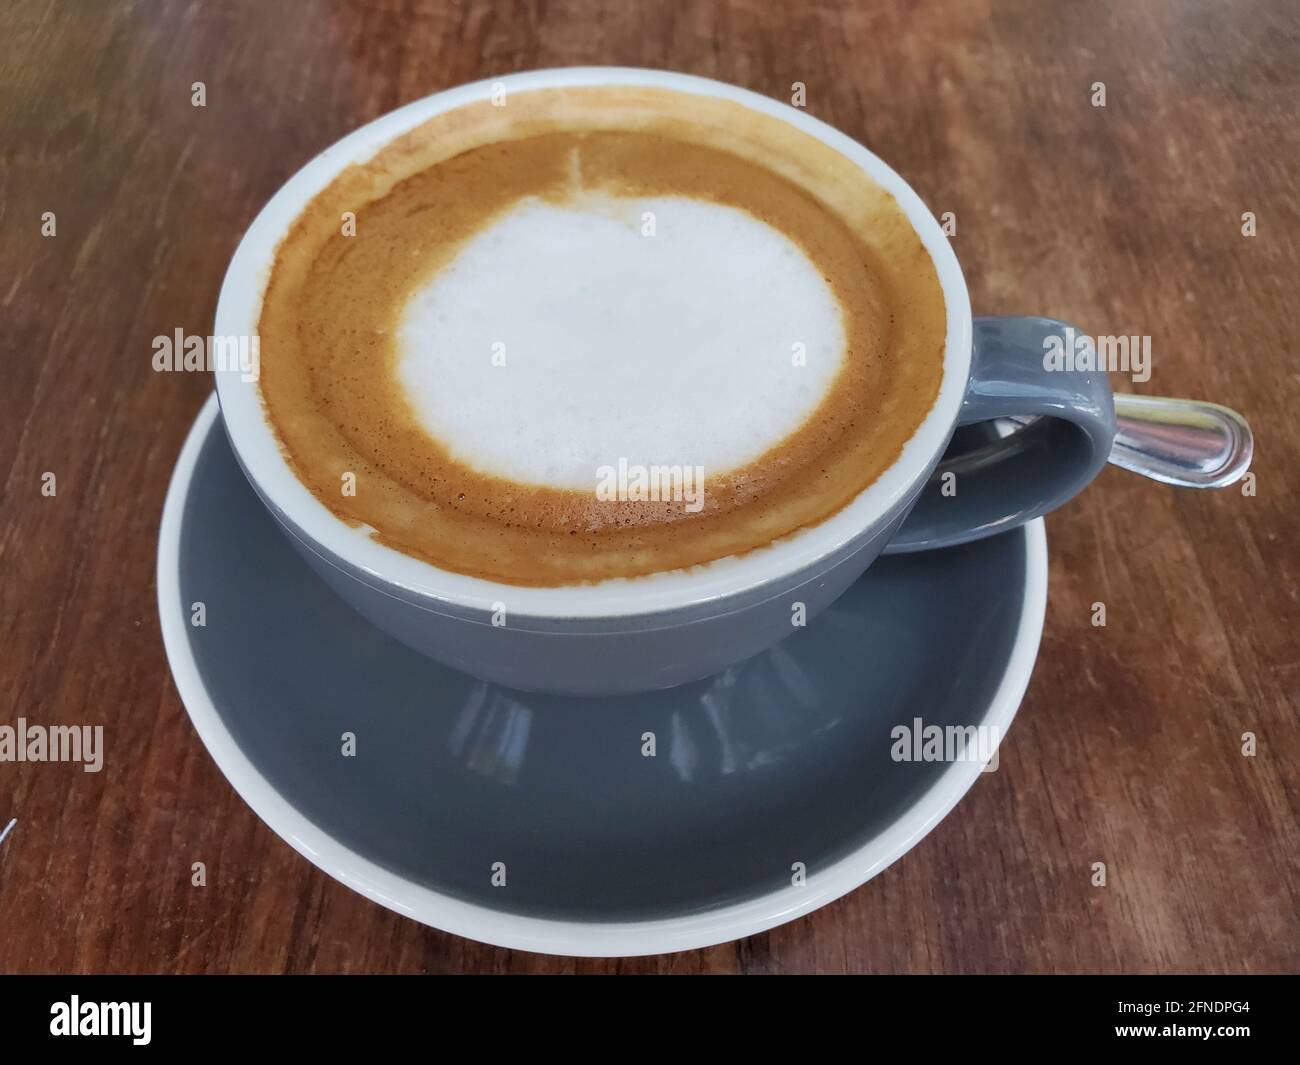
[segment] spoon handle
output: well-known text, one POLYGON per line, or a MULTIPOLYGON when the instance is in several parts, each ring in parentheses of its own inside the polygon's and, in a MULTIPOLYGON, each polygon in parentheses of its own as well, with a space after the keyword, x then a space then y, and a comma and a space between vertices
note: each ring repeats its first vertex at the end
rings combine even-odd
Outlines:
POLYGON ((1232 485, 1246 473, 1253 455, 1253 434, 1244 417, 1227 407, 1207 402, 1176 398, 1115 394, 1116 432, 1109 462, 1158 481, 1182 487, 1215 488, 1232 485))

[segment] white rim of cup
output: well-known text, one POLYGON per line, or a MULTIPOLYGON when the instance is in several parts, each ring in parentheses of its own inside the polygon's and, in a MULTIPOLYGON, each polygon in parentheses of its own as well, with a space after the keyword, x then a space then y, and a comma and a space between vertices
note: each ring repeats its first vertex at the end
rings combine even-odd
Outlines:
MULTIPOLYGON (((649 955, 708 947, 762 932, 814 911, 864 884, 912 848, 951 811, 982 773, 977 762, 950 762, 936 782, 888 828, 824 870, 810 870, 805 887, 791 887, 704 913, 638 922, 580 922, 521 916, 454 899, 384 869, 338 841, 292 806, 255 767, 225 726, 205 686, 190 645, 186 614, 180 601, 180 537, 186 501, 198 456, 218 414, 215 398, 210 398, 197 418, 182 449, 165 500, 159 540, 157 579, 160 621, 165 648, 180 697, 204 745, 236 792, 277 835, 324 872, 372 901, 422 923, 459 936, 505 948, 568 956, 605 957, 649 955)), ((1004 740, 1029 682, 1041 638, 1047 599, 1048 567, 1045 525, 1041 518, 1026 524, 1026 574, 1020 621, 1002 679, 981 720, 1004 740)))
POLYGON ((426 97, 372 121, 325 149, 284 184, 253 221, 230 262, 218 300, 214 336, 255 336, 264 289, 278 243, 302 208, 346 166, 370 158, 387 143, 435 115, 487 96, 500 84, 509 93, 543 88, 602 85, 652 86, 727 99, 781 119, 823 141, 856 164, 897 199, 933 260, 946 302, 947 324, 943 379, 935 403, 894 463, 846 506, 822 523, 745 554, 697 567, 587 585, 541 588, 516 586, 450 572, 390 548, 337 518, 295 477, 265 416, 258 384, 242 382, 237 371, 215 373, 223 418, 239 461, 265 497, 325 555, 344 560, 374 581, 464 607, 489 610, 495 602, 509 602, 512 615, 585 618, 624 617, 669 611, 719 599, 756 588, 808 566, 842 548, 899 503, 942 451, 961 408, 970 368, 972 320, 966 283, 949 241, 921 199, 895 171, 860 144, 798 108, 728 84, 684 74, 640 68, 590 67, 542 70, 476 82, 426 97))

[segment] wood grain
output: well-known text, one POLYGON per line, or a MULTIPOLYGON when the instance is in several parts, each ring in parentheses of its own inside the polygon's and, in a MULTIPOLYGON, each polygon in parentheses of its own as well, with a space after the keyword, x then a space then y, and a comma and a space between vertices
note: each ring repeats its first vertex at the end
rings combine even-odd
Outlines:
POLYGON ((1300 968, 1300 594, 1297 324, 1300 7, 1280 2, 1057 4, 1029 1, 640 4, 591 0, 498 3, 8 2, 0 17, 0 720, 104 725, 110 758, 98 775, 71 765, 0 765, 0 825, 19 819, 0 849, 0 969, 5 971, 898 972, 1294 971, 1300 968), (595 63, 654 66, 705 74, 788 100, 793 82, 806 83, 808 110, 858 138, 898 168, 936 213, 956 213, 956 246, 981 313, 1052 313, 1096 332, 1153 336, 1153 375, 1137 391, 1217 399, 1245 412, 1258 432, 1257 494, 1175 492, 1114 470, 1049 522, 1052 588, 1041 657, 998 772, 984 777, 953 815, 886 874, 813 916, 733 945, 646 960, 577 961, 511 953, 440 934, 371 904, 317 871, 259 822, 225 782, 191 728, 171 682, 157 625, 153 569, 162 495, 185 432, 211 387, 203 376, 150 371, 153 336, 208 331, 226 262, 258 207, 310 156, 352 128, 400 104, 466 80, 536 67, 595 63), (208 887, 189 886, 194 860, 208 863, 208 887), (206 83, 207 107, 190 106, 193 82, 206 83), (1107 604, 1107 626, 1091 626, 1092 603, 1107 604), (1256 757, 1240 753, 1245 731, 1259 737, 1256 757), (1096 861, 1107 863, 1107 887, 1091 886, 1096 861), (40 494, 45 471, 57 474, 57 496, 40 494), (1093 83, 1106 83, 1106 107, 1091 106, 1093 83), (57 235, 42 236, 42 213, 55 212, 57 235), (1242 236, 1246 211, 1257 216, 1257 236, 1242 236))

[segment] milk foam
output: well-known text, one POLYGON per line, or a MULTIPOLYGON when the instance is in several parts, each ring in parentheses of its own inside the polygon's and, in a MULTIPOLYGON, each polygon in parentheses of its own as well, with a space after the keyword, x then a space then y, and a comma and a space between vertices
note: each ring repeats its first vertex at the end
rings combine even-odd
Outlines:
POLYGON ((804 423, 826 394, 844 361, 845 339, 841 308, 820 272, 794 241, 742 209, 683 197, 631 198, 589 194, 563 207, 527 198, 468 242, 452 262, 409 300, 399 326, 397 376, 424 429, 463 464, 519 482, 591 492, 601 467, 619 464, 703 466, 707 476, 747 464, 804 423))

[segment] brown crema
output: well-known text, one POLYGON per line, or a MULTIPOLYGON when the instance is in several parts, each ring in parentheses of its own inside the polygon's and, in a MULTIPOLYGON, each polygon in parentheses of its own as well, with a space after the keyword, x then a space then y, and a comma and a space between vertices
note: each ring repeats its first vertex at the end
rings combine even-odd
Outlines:
MULTIPOLYGON (((852 162, 807 133, 736 103, 669 90, 628 87, 583 87, 515 93, 500 107, 485 99, 439 115, 387 145, 368 162, 348 167, 306 207, 278 248, 260 315, 261 390, 268 417, 297 476, 327 508, 348 523, 369 526, 376 540, 446 570, 518 585, 555 586, 647 575, 745 553, 823 521, 846 505, 890 466, 931 408, 942 380, 946 319, 943 294, 931 259, 897 201, 852 162), (396 375, 398 326, 408 299, 451 261, 461 247, 527 196, 562 205, 585 190, 624 196, 684 196, 743 209, 793 240, 823 275, 840 306, 846 346, 840 371, 806 423, 739 469, 706 472, 705 506, 693 514, 684 502, 610 502, 588 492, 521 484, 470 467, 423 429, 396 375), (356 214, 356 235, 343 235, 344 213, 356 214), (343 494, 346 473, 355 474, 355 494, 343 494)), ((671 403, 674 385, 646 368, 645 402, 671 403)))

